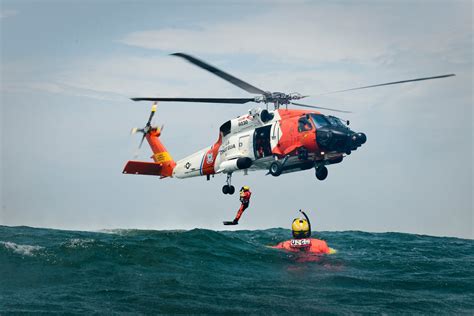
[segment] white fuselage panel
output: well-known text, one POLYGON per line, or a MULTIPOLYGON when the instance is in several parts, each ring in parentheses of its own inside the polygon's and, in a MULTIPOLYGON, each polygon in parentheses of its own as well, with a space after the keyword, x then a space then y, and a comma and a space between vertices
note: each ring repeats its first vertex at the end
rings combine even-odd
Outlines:
POLYGON ((204 155, 205 155, 209 148, 205 148, 178 161, 173 171, 173 177, 180 178, 185 178, 198 176, 202 175, 201 170, 204 155))
MULTIPOLYGON (((281 136, 281 132, 279 128, 279 123, 280 117, 278 111, 269 112, 274 114, 273 120, 263 123, 260 118, 261 109, 251 109, 248 114, 243 115, 231 120, 230 132, 222 137, 220 146, 214 161, 214 169, 216 173, 222 172, 226 168, 221 168, 221 163, 240 158, 249 158, 256 161, 255 152, 254 135, 257 128, 271 125, 270 140, 272 149, 277 143, 281 136)), ((211 147, 207 147, 178 161, 176 166, 173 171, 173 177, 180 178, 185 178, 199 176, 203 175, 202 168, 205 157, 211 147)))

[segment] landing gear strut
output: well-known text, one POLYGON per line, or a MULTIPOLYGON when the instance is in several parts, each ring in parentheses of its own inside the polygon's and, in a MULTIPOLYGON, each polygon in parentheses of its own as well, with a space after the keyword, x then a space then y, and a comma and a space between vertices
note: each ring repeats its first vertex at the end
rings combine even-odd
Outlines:
POLYGON ((328 170, 326 166, 320 166, 316 168, 316 170, 315 174, 318 180, 322 180, 321 181, 327 178, 328 174, 328 170))
POLYGON ((229 194, 231 195, 235 193, 235 187, 231 185, 231 181, 232 173, 228 173, 230 174, 227 174, 226 185, 225 184, 222 188, 222 192, 225 194, 229 194))
POLYGON ((275 161, 270 165, 268 173, 275 177, 281 175, 283 168, 288 160, 289 156, 288 154, 281 162, 278 160, 275 161))

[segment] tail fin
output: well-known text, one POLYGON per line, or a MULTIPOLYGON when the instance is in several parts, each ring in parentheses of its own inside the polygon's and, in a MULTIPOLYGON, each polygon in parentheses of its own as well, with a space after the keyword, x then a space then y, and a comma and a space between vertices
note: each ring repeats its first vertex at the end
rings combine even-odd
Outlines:
POLYGON ((146 138, 152 150, 153 154, 151 158, 156 162, 155 163, 135 161, 128 161, 122 173, 131 174, 156 175, 163 177, 172 177, 173 170, 176 164, 162 143, 159 138, 161 134, 161 129, 157 127, 152 127, 151 122, 156 110, 156 102, 152 107, 150 115, 145 127, 141 129, 136 128, 132 129, 132 134, 138 132, 144 133, 139 146, 140 149, 144 139, 146 138))
POLYGON ((162 143, 159 138, 161 132, 159 128, 153 128, 146 134, 146 138, 153 152, 153 156, 150 157, 154 160, 154 163, 149 162, 133 161, 128 161, 122 173, 129 174, 136 174, 161 176, 163 178, 172 176, 173 170, 176 165, 175 161, 173 159, 162 143))

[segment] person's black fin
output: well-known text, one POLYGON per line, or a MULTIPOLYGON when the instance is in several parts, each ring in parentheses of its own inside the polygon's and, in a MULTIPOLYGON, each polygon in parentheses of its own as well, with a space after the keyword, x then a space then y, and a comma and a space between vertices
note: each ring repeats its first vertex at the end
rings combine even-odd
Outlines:
POLYGON ((234 221, 223 221, 223 224, 226 225, 238 225, 238 222, 234 221))

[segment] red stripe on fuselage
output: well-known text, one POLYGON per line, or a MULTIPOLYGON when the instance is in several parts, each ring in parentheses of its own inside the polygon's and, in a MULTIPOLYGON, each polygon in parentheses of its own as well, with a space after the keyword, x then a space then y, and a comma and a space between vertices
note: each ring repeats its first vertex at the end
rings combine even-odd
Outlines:
POLYGON ((204 154, 203 160, 201 168, 201 174, 204 175, 215 174, 215 161, 218 154, 219 149, 222 143, 222 136, 220 133, 219 138, 215 144, 204 154))

